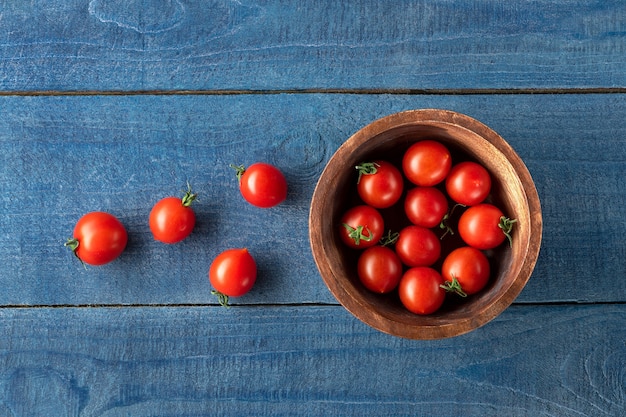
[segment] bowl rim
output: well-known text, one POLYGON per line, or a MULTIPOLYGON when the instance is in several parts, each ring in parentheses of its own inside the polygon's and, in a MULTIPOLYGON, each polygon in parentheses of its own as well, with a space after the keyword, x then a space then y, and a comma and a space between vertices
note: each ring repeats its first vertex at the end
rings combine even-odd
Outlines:
POLYGON ((531 276, 537 261, 540 249, 542 236, 542 215, 540 201, 535 184, 526 165, 512 147, 496 132, 481 122, 469 116, 451 110, 433 109, 417 109, 398 112, 379 118, 364 126, 342 143, 328 161, 319 178, 312 196, 309 214, 309 238, 314 260, 321 276, 330 291, 340 304, 358 319, 378 330, 395 336, 412 339, 439 339, 457 336, 479 328, 493 319, 509 307, 521 292, 531 276), (529 239, 526 252, 517 277, 505 291, 477 315, 451 323, 426 326, 422 325, 408 326, 395 320, 391 317, 372 311, 340 285, 341 277, 336 277, 332 269, 326 261, 327 248, 315 232, 321 230, 322 223, 328 216, 323 216, 323 204, 330 196, 321 189, 321 184, 329 180, 328 176, 336 174, 331 172, 332 162, 350 153, 371 138, 390 130, 413 125, 436 126, 447 125, 468 130, 486 140, 501 153, 512 167, 523 186, 522 189, 529 214, 529 239))

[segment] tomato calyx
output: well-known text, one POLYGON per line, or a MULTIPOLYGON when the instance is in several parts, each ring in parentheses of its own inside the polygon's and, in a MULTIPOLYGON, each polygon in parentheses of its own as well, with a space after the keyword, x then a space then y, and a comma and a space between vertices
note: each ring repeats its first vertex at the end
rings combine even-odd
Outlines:
POLYGON ((446 283, 440 285, 441 288, 448 292, 453 292, 460 296, 464 298, 467 297, 467 293, 463 290, 460 283, 457 278, 453 275, 452 276, 452 281, 446 281, 446 283))
POLYGON ((80 244, 79 240, 75 238, 68 238, 66 242, 65 241, 64 246, 69 248, 73 253, 73 254, 81 263, 86 270, 86 263, 78 256, 77 250, 80 244))
POLYGON ((517 221, 517 219, 511 219, 504 216, 502 216, 498 225, 498 227, 502 230, 504 234, 507 238, 509 242, 509 246, 512 247, 512 240, 511 233, 513 226, 517 221))
POLYGON ((229 166, 236 171, 236 176, 239 182, 241 179, 246 170, 245 166, 244 165, 240 165, 230 164, 229 166))
POLYGON ((226 308, 230 308, 230 306, 228 303, 229 300, 229 296, 216 290, 212 290, 210 294, 217 296, 218 301, 221 306, 226 308))
POLYGON ((445 231, 441 237, 440 236, 440 240, 444 240, 442 239, 449 234, 454 236, 454 232, 452 228, 448 223, 448 221, 451 217, 457 207, 467 207, 463 204, 459 203, 456 203, 452 208, 449 213, 446 213, 442 219, 439 225, 439 228, 445 231))
POLYGON ((355 168, 359 173, 357 180, 357 184, 359 184, 361 179, 362 175, 371 175, 376 174, 377 170, 377 169, 380 165, 374 162, 365 162, 355 166, 355 168))
POLYGON ((373 236, 369 228, 360 225, 355 228, 346 223, 342 223, 342 224, 348 232, 348 236, 354 241, 355 245, 359 245, 361 241, 369 242, 373 240, 373 236), (365 228, 368 234, 366 236, 363 232, 365 228))
POLYGON ((181 201, 182 201, 182 205, 185 207, 190 207, 192 204, 197 198, 197 193, 193 193, 192 190, 191 186, 188 182, 187 185, 187 190, 183 190, 184 194, 185 193, 181 201))
POLYGON ((390 229, 387 235, 382 238, 379 243, 382 246, 387 246, 395 244, 398 241, 400 234, 399 232, 392 233, 390 229))

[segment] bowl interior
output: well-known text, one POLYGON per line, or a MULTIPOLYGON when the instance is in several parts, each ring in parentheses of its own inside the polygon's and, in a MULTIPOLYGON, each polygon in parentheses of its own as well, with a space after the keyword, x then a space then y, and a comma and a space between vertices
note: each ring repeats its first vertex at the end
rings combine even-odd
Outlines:
MULTIPOLYGON (((536 241, 538 220, 540 240, 540 211, 535 189, 527 169, 509 145, 493 131, 471 118, 451 112, 422 110, 401 113, 381 119, 363 128, 342 145, 328 163, 318 182, 311 205, 310 224, 310 235, 313 254, 323 279, 337 300, 354 315, 374 328, 398 336, 417 339, 429 339, 453 336, 467 332, 486 323, 508 306, 519 293, 530 276, 537 256, 539 245, 536 241), (487 253, 491 264, 491 278, 486 288, 477 294, 464 299, 448 296, 442 308, 432 315, 420 316, 411 313, 401 305, 396 291, 384 296, 370 292, 361 284, 356 273, 356 263, 360 252, 347 248, 339 239, 337 225, 342 214, 352 205, 361 204, 355 188, 357 174, 353 167, 361 162, 384 158, 400 167, 403 153, 411 144, 424 139, 434 139, 446 145, 451 151, 454 164, 466 160, 478 161, 488 169, 492 177, 492 188, 489 200, 498 205, 508 217, 517 219, 514 231, 512 248, 506 243, 487 253)), ((381 211, 387 220, 386 229, 396 231, 409 224, 404 215, 402 205, 398 205, 381 211)), ((458 246, 458 233, 442 241, 442 260, 453 247, 458 246)), ((406 182, 405 191, 414 186, 406 182)), ((439 270, 440 262, 432 267, 439 270)))

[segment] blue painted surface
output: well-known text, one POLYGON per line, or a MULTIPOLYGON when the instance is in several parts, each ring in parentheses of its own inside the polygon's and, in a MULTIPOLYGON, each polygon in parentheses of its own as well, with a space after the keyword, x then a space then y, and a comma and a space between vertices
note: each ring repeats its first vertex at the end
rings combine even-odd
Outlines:
POLYGON ((626 57, 624 53, 626 8, 621 0, 599 1, 554 1, 550 0, 505 2, 494 0, 476 2, 423 0, 338 2, 330 0, 302 3, 294 1, 250 1, 218 0, 194 1, 84 0, 56 1, 38 0, 31 2, 6 2, 1 6, 3 35, 0 39, 0 87, 4 90, 190 90, 239 89, 267 90, 321 88, 340 89, 407 88, 411 89, 474 88, 567 88, 626 87, 626 57))
POLYGON ((626 102, 623 95, 572 95, 378 96, 286 94, 282 95, 172 96, 0 97, 0 130, 3 226, 0 248, 4 262, 0 264, 1 302, 10 305, 33 304, 38 305, 214 303, 206 276, 210 262, 217 253, 229 247, 248 247, 260 262, 261 276, 255 291, 245 297, 245 303, 334 303, 313 262, 308 243, 308 205, 322 167, 342 142, 361 127, 382 116, 406 109, 432 107, 453 109, 476 117, 500 133, 523 158, 536 182, 544 216, 544 241, 535 273, 519 300, 523 302, 623 302, 626 288, 624 260, 626 224, 622 219, 622 207, 626 206, 626 184, 622 178, 626 168, 626 102), (74 224, 83 213, 95 210, 109 211, 120 218, 131 234, 128 249, 118 261, 104 267, 83 269, 61 244, 71 234, 74 224), (188 180, 200 196, 195 205, 199 220, 194 234, 180 245, 167 246, 153 240, 147 224, 147 216, 155 201, 170 194, 179 195, 188 180), (291 187, 286 203, 268 210, 252 207, 241 198, 230 163, 250 164, 260 160, 276 164, 285 174, 291 187))
POLYGON ((626 310, 623 306, 558 306, 512 307, 479 331, 444 341, 415 342, 384 335, 353 319, 345 310, 334 306, 308 307, 161 308, 92 309, 13 309, 0 311, 0 330, 10 336, 0 339, 0 362, 2 366, 0 411, 5 415, 46 415, 116 416, 313 415, 449 415, 482 416, 522 415, 559 416, 600 415, 618 416, 624 413, 623 382, 624 332, 622 324, 626 317, 626 310))
POLYGON ((0 416, 189 416, 254 415, 623 416, 626 412, 626 248, 623 209, 626 205, 626 93, 624 7, 622 2, 537 1, 533 2, 464 1, 340 2, 153 1, 75 0, 0 4, 0 70, 0 340, 0 416), (409 341, 382 334, 355 319, 331 296, 315 268, 309 248, 307 222, 309 201, 319 174, 336 148, 365 124, 396 111, 418 108, 445 108, 465 113, 487 124, 507 140, 527 164, 541 197, 544 225, 542 248, 534 274, 514 305, 489 324, 469 334, 442 341, 409 341), (90 210, 106 210, 118 216, 129 230, 129 247, 118 260, 106 266, 83 268, 62 245, 80 216, 90 210), (211 260, 222 249, 246 245, 259 262, 259 279, 251 292, 223 310, 211 294, 206 274, 211 260), (188 180, 199 194, 197 228, 184 243, 169 247, 152 240, 147 224, 148 211, 159 198, 179 194, 188 180), (261 160, 274 163, 285 173, 290 187, 287 202, 270 210, 255 209, 241 199, 230 163, 247 164, 261 160), (539 89, 539 94, 493 94, 497 90, 539 89), (603 94, 573 94, 571 89, 600 88, 603 94), (405 94, 397 89, 433 89, 432 94, 405 94))

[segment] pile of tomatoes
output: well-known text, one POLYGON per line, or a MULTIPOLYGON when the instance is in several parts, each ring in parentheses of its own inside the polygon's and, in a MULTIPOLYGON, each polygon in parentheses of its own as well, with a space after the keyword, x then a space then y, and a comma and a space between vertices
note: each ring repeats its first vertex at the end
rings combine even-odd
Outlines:
POLYGON ((355 168, 359 171, 356 187, 359 200, 344 213, 337 226, 340 238, 347 247, 359 251, 356 272, 361 282, 367 289, 376 293, 385 294, 397 291, 401 303, 411 312, 420 315, 432 314, 442 306, 449 292, 464 298, 481 291, 490 280, 491 266, 487 253, 508 240, 511 245, 511 231, 516 220, 509 219, 490 199, 492 181, 490 173, 481 163, 466 160, 455 163, 448 147, 436 140, 427 139, 416 142, 406 150, 397 164, 382 159, 362 163, 355 168), (398 228, 397 232, 387 228, 390 225, 398 228))
MULTIPOLYGON (((126 247, 128 239, 127 231, 121 222, 110 213, 97 211, 88 213, 81 217, 75 226, 73 236, 65 243, 83 264, 104 265, 118 258, 126 247)), ((223 251, 211 263, 208 274, 209 279, 220 304, 227 306, 229 297, 239 297, 250 291, 256 280, 257 268, 255 260, 246 248, 232 248, 223 251)), ((192 205, 197 197, 189 185, 183 197, 164 197, 152 207, 148 217, 148 223, 155 240, 168 244, 175 244, 187 238, 194 229, 196 218, 192 205)), ((248 167, 231 165, 235 169, 241 195, 248 203, 260 208, 271 208, 281 203, 287 198, 287 182, 281 171, 271 164, 259 162, 248 167)))

